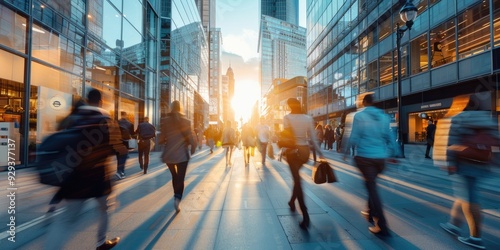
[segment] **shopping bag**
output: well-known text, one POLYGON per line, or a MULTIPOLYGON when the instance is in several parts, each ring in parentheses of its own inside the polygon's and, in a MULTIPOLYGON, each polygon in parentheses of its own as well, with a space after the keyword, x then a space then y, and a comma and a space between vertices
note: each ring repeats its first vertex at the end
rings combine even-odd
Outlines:
POLYGON ((137 140, 135 139, 129 139, 128 142, 128 149, 136 149, 138 145, 137 144, 137 140))
POLYGON ((312 177, 313 181, 317 184, 328 183, 332 183, 337 181, 336 177, 331 166, 327 163, 329 162, 318 162, 314 167, 312 173, 312 177))

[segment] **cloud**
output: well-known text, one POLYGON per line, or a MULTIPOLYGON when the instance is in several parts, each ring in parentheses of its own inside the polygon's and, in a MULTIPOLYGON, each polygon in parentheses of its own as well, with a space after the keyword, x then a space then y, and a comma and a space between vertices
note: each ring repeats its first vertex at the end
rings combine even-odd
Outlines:
POLYGON ((251 81, 260 82, 260 58, 251 58, 245 61, 242 56, 234 53, 222 52, 222 74, 225 75, 229 66, 233 69, 236 81, 241 81, 246 80, 251 81))
POLYGON ((243 29, 242 34, 230 34, 226 36, 223 36, 223 51, 239 55, 246 61, 250 60, 254 58, 258 57, 257 49, 258 39, 258 34, 255 30, 243 29))

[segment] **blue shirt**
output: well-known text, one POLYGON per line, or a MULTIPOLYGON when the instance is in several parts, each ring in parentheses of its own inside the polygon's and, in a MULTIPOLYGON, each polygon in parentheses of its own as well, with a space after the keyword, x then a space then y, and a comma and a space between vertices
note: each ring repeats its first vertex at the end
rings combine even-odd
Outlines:
POLYGON ((349 146, 352 147, 352 146, 356 147, 356 155, 362 157, 376 159, 382 159, 399 155, 400 150, 395 138, 390 129, 390 117, 383 112, 384 111, 373 106, 369 106, 354 114, 351 134, 349 138, 349 146))

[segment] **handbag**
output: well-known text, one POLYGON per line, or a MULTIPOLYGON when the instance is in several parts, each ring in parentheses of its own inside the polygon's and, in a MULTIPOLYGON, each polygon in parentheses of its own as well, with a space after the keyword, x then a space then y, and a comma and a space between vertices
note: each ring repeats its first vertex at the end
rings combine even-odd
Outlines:
POLYGON ((492 136, 486 132, 479 129, 475 129, 473 134, 469 135, 465 135, 460 143, 449 146, 447 150, 450 155, 455 156, 458 160, 467 161, 479 164, 487 164, 491 162, 493 154, 492 151, 492 146, 498 145, 498 141, 492 136))
POLYGON ((128 142, 128 149, 133 149, 137 148, 138 144, 137 145, 137 140, 135 139, 129 139, 128 142))
POLYGON ((332 168, 331 167, 328 162, 319 162, 313 167, 312 174, 312 178, 315 184, 330 183, 337 182, 337 179, 332 168))
POLYGON ((279 134, 277 143, 278 147, 283 148, 296 148, 296 146, 295 137, 291 128, 285 128, 287 129, 283 129, 279 134))

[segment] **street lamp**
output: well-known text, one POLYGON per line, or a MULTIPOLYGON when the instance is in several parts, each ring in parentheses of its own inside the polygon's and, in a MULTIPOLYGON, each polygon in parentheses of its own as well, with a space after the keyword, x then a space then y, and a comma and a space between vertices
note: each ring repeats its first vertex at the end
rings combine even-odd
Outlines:
POLYGON ((397 95, 398 117, 398 142, 401 147, 401 157, 403 158, 405 157, 404 152, 404 147, 403 134, 401 126, 402 113, 401 96, 401 51, 401 40, 406 30, 410 30, 413 24, 413 20, 416 18, 418 9, 413 5, 412 0, 408 0, 401 9, 400 14, 401 20, 405 22, 406 27, 401 29, 398 22, 397 25, 397 63, 398 67, 397 78, 397 95))

